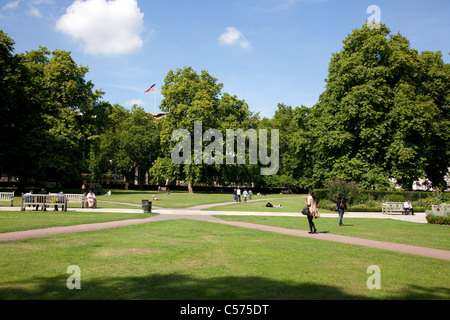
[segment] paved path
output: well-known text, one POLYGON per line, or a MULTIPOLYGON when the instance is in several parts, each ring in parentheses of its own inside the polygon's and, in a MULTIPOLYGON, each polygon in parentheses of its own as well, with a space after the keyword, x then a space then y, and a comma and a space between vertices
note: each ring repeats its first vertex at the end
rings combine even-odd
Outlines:
MULTIPOLYGON (((111 229, 135 225, 159 222, 160 221, 185 219, 203 221, 238 227, 258 230, 294 236, 349 244, 405 253, 450 261, 450 251, 393 243, 322 233, 312 235, 305 231, 241 222, 226 221, 213 216, 231 215, 289 216, 302 217, 297 214, 276 212, 278 213, 262 213, 240 212, 202 211, 197 208, 186 209, 158 209, 159 215, 152 218, 91 224, 63 227, 56 227, 44 229, 16 232, 0 234, 0 242, 12 241, 65 234, 77 233, 111 229)), ((399 215, 387 216, 376 213, 348 213, 345 218, 364 218, 395 219, 420 223, 424 223, 425 218, 425 214, 418 213, 416 216, 403 216, 399 215)), ((136 209, 93 209, 92 212, 111 212, 142 213, 142 210, 136 209)), ((70 208, 69 211, 74 212, 89 212, 89 209, 74 209, 70 208)), ((331 217, 337 218, 336 214, 322 214, 322 218, 331 217)), ((0 208, 0 210, 7 211, 18 210, 14 208, 0 208)))

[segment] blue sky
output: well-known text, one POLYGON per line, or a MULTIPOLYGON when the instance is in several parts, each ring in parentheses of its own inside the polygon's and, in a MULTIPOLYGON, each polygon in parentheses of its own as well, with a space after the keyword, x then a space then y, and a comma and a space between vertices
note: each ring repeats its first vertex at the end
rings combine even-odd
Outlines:
POLYGON ((44 46, 51 50, 59 49, 73 52, 72 56, 78 64, 89 67, 88 80, 92 80, 96 87, 105 91, 104 100, 129 107, 135 102, 150 112, 155 112, 155 93, 143 93, 152 83, 157 83, 157 105, 161 102, 160 88, 169 70, 191 66, 197 71, 206 70, 224 84, 224 91, 245 100, 253 112, 260 112, 261 116, 272 117, 279 103, 294 106, 314 106, 324 89, 331 54, 342 50, 342 42, 353 29, 360 28, 371 15, 367 10, 370 5, 379 6, 381 13, 381 22, 387 25, 394 34, 399 32, 410 40, 412 49, 443 52, 445 63, 450 63, 450 25, 449 20, 450 0, 409 1, 353 0, 202 0, 168 0, 164 1, 140 0, 0 0, 0 28, 14 38, 16 53, 28 51, 44 46))

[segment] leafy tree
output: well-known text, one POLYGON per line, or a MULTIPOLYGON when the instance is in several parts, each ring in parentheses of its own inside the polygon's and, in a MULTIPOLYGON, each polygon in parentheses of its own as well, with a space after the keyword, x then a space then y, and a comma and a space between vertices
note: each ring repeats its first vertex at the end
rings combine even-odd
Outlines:
POLYGON ((94 85, 85 79, 88 68, 77 65, 68 52, 57 50, 50 52, 44 47, 22 54, 14 54, 14 41, 0 30, 0 80, 2 85, 0 90, 2 121, 1 130, 2 136, 7 136, 11 139, 2 139, 0 169, 1 173, 18 177, 23 185, 31 178, 37 180, 72 181, 81 179, 81 174, 87 167, 87 158, 93 138, 107 127, 107 116, 110 111, 110 105, 100 100, 103 93, 94 89, 94 85))
POLYGON ((143 108, 133 106, 131 110, 128 110, 119 105, 115 105, 109 119, 111 126, 104 133, 99 135, 91 151, 91 156, 90 171, 97 177, 106 174, 117 174, 127 177, 128 181, 133 181, 146 174, 159 155, 159 136, 158 129, 153 120, 153 116, 147 114, 143 108))
POLYGON ((33 175, 39 179, 67 180, 72 181, 80 179, 82 173, 87 167, 86 161, 91 145, 91 140, 107 127, 107 119, 111 106, 107 103, 100 101, 103 92, 95 90, 92 82, 84 80, 89 68, 77 65, 68 52, 57 50, 51 52, 42 47, 38 50, 34 50, 20 56, 30 75, 30 80, 28 88, 28 96, 40 106, 40 124, 35 135, 41 141, 31 151, 34 160, 33 165, 36 169, 33 175))
POLYGON ((22 182, 29 177, 32 170, 33 158, 31 153, 33 146, 40 143, 36 138, 35 134, 40 124, 40 118, 41 106, 29 96, 30 87, 29 89, 30 76, 28 71, 24 65, 21 57, 14 54, 14 40, 0 30, 0 113, 2 116, 2 120, 0 124, 0 134, 3 138, 0 142, 0 174, 18 177, 22 182))
POLYGON ((264 184, 268 186, 277 187, 286 187, 292 193, 292 186, 300 186, 305 187, 307 184, 303 175, 307 170, 307 140, 305 137, 304 119, 308 112, 308 108, 303 106, 294 108, 279 103, 278 109, 272 119, 263 119, 259 124, 259 128, 270 129, 280 129, 280 169, 278 175, 264 177, 264 184))
MULTIPOLYGON (((226 93, 222 95, 223 84, 219 83, 217 79, 210 75, 207 71, 203 71, 199 74, 189 67, 169 71, 165 79, 165 83, 162 87, 163 100, 160 109, 167 113, 167 117, 161 120, 161 144, 165 157, 169 157, 175 144, 172 140, 172 135, 175 130, 182 129, 189 131, 193 137, 194 131, 194 125, 195 121, 201 121, 203 131, 214 129, 220 130, 225 138, 225 129, 245 129, 256 126, 256 117, 250 111, 246 102, 226 93)), ((192 160, 190 164, 184 164, 180 166, 180 176, 177 180, 185 180, 188 184, 188 192, 192 193, 194 183, 206 182, 211 184, 215 182, 225 184, 236 181, 235 172, 248 172, 248 166, 237 166, 207 165, 202 161, 194 161, 194 154, 190 155, 192 160)), ((203 143, 202 150, 207 145, 203 143)))
POLYGON ((149 174, 150 172, 150 177, 152 182, 158 184, 166 185, 166 182, 172 183, 179 179, 180 175, 180 166, 174 164, 171 158, 165 157, 161 157, 156 160, 154 164, 151 168, 149 174))
POLYGON ((364 25, 362 29, 355 30, 346 38, 342 51, 333 55, 330 63, 326 89, 308 118, 308 124, 312 137, 312 150, 314 163, 312 179, 315 186, 323 186, 336 177, 359 182, 365 187, 389 187, 389 178, 394 178, 404 187, 409 189, 414 181, 425 176, 431 179, 434 185, 442 185, 442 179, 449 166, 448 118, 449 66, 443 64, 441 53, 419 53, 410 47, 409 41, 399 34, 391 35, 388 28, 382 24, 381 29, 371 29, 364 25))

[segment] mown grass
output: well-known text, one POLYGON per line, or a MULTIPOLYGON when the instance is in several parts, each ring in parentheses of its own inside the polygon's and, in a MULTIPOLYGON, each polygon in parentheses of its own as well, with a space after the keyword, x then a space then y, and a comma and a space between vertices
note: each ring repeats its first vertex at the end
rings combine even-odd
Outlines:
MULTIPOLYGON (((449 263, 445 261, 374 249, 311 239, 306 239, 197 221, 179 220, 161 222, 102 231, 58 236, 21 241, 0 243, 0 299, 36 299, 55 300, 90 299, 216 300, 269 300, 354 299, 450 299, 449 263), (69 291, 66 286, 67 268, 72 265, 80 266, 82 274, 82 290, 69 291), (380 266, 382 274, 382 290, 369 290, 366 285, 368 277, 367 268, 372 265, 380 266)), ((323 218, 316 221, 319 231, 372 239, 445 249, 450 249, 448 227, 417 224, 397 221, 372 219, 346 219, 346 227, 337 227, 337 219, 323 218)), ((0 232, 148 217, 143 214, 124 214, 40 212, 0 212, 0 232)), ((100 207, 107 201, 128 203, 127 208, 139 205, 143 199, 150 199, 153 194, 163 199, 153 205, 170 208, 185 208, 203 204, 232 202, 232 194, 215 194, 153 193, 130 191, 113 191, 112 197, 100 196, 100 207)), ((307 230, 308 225, 305 217, 225 217, 221 218, 307 230)), ((297 212, 297 206, 303 207, 304 197, 273 195, 262 199, 280 197, 283 202, 283 212, 297 212)), ((275 210, 262 207, 264 202, 230 205, 239 212, 254 205, 263 210, 275 210)), ((105 203, 112 208, 124 205, 105 203)))
MULTIPOLYGON (((362 218, 344 219, 345 226, 341 228, 338 224, 338 217, 334 218, 322 218, 315 220, 315 224, 319 232, 335 234, 367 239, 426 247, 439 249, 450 250, 450 231, 449 226, 414 223, 387 219, 374 219, 362 218)), ((271 216, 267 217, 257 216, 220 216, 221 219, 232 221, 240 221, 258 224, 267 225, 291 229, 305 230, 309 231, 309 225, 306 217, 275 217, 271 216)))
MULTIPOLYGON (((244 212, 251 212, 272 213, 276 214, 281 212, 284 213, 300 213, 305 206, 306 196, 298 195, 270 195, 272 196, 257 197, 252 198, 257 201, 244 202, 231 204, 205 209, 203 210, 212 211, 244 212), (266 207, 267 203, 271 203, 274 207, 266 207)), ((321 213, 332 213, 332 211, 321 209, 320 210, 321 213)))
MULTIPOLYGON (((187 192, 177 191, 164 192, 150 191, 116 190, 112 190, 112 196, 100 195, 96 196, 99 203, 99 208, 129 208, 129 206, 140 206, 143 200, 148 200, 153 201, 153 206, 164 208, 182 209, 202 205, 222 203, 229 203, 233 202, 233 195, 228 193, 219 193, 199 192, 192 194, 188 194, 187 192), (160 197, 159 201, 153 200, 160 197)), ((253 204, 255 208, 266 204, 265 200, 269 201, 273 198, 277 198, 274 204, 278 204, 279 200, 299 199, 299 206, 305 205, 301 195, 283 195, 275 194, 273 195, 260 196, 254 195, 252 200, 260 200, 263 202, 247 203, 245 205, 253 204)), ((20 207, 21 203, 21 197, 17 195, 14 199, 14 207, 20 207)), ((77 208, 81 205, 75 204, 69 204, 69 208, 77 208)), ((4 207, 8 206, 8 202, 0 202, 0 206, 4 207)), ((239 207, 245 204, 235 204, 239 207)), ((296 209, 298 213, 298 205, 296 209)))
POLYGON ((58 212, 50 211, 44 212, 40 211, 12 212, 2 212, 0 214, 0 233, 4 233, 54 227, 59 227, 86 224, 107 222, 134 219, 144 219, 153 215, 141 213, 136 214, 124 213, 89 213, 58 212))
POLYGON ((445 261, 362 247, 304 238, 300 238, 197 221, 179 220, 160 222, 90 233, 66 235, 0 244, 0 299, 93 300, 139 299, 166 300, 285 300, 374 299, 450 299, 449 263, 445 261), (81 290, 67 290, 66 283, 68 278, 67 267, 77 265, 81 270, 81 290), (381 290, 369 290, 366 284, 368 279, 367 268, 375 264, 381 268, 381 290))
MULTIPOLYGON (((180 209, 193 207, 195 206, 212 204, 229 203, 233 202, 233 195, 228 193, 217 193, 199 192, 192 194, 178 191, 172 192, 151 192, 137 191, 113 190, 111 196, 101 196, 97 197, 99 201, 111 201, 120 203, 141 204, 143 199, 153 201, 153 206, 164 208, 169 208, 180 209), (160 198, 161 200, 157 201, 153 199, 160 198)), ((255 202, 258 206, 262 205, 265 200, 273 198, 292 199, 300 199, 299 195, 274 195, 260 196, 254 195, 252 200, 262 200, 263 202, 255 202)))

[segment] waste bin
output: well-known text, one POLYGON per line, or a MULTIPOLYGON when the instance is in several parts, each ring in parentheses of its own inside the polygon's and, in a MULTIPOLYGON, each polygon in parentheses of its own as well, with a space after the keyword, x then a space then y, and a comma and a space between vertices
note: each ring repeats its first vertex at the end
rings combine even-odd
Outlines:
POLYGON ((144 211, 144 213, 151 213, 152 211, 152 202, 148 200, 142 200, 142 208, 144 211))

